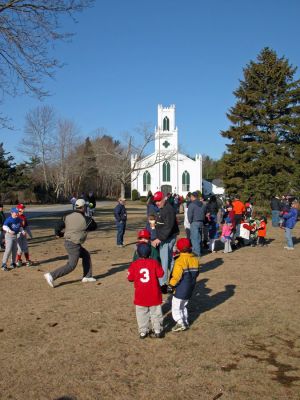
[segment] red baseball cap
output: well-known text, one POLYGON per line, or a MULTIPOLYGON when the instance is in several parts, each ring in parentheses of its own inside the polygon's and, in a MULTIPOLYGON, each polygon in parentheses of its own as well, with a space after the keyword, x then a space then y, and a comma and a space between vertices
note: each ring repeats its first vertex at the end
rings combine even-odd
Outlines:
POLYGON ((22 203, 19 204, 15 207, 19 210, 24 210, 25 209, 25 205, 22 203))
POLYGON ((157 201, 161 201, 165 196, 163 192, 159 191, 155 193, 153 197, 153 201, 155 202, 157 201))
POLYGON ((190 249, 192 247, 191 242, 189 239, 185 238, 182 238, 178 240, 176 244, 177 249, 181 252, 182 251, 186 251, 190 249))
POLYGON ((143 229, 139 231, 138 234, 138 238, 141 238, 150 239, 151 236, 148 230, 144 229, 143 229))

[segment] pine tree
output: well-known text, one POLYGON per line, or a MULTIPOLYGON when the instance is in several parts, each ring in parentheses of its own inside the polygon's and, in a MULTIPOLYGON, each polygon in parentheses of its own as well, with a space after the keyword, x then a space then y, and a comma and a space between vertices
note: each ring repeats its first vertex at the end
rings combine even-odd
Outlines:
POLYGON ((93 145, 88 136, 85 141, 83 152, 83 178, 82 182, 84 191, 87 192, 91 190, 94 191, 97 185, 98 175, 98 171, 96 157, 94 150, 93 145))
POLYGON ((4 201, 7 197, 8 196, 10 191, 14 188, 15 184, 15 183, 14 179, 16 170, 13 156, 9 155, 10 153, 5 151, 3 145, 3 143, 0 143, 0 193, 1 201, 4 201))
POLYGON ((256 62, 251 61, 244 70, 244 80, 240 81, 240 87, 233 93, 237 99, 235 106, 231 108, 227 116, 232 124, 228 130, 221 132, 222 136, 230 139, 232 143, 227 145, 227 151, 223 156, 222 161, 223 177, 228 193, 239 193, 247 197, 253 192, 258 202, 262 202, 277 193, 299 192, 300 160, 300 80, 293 80, 296 70, 284 57, 278 58, 276 52, 268 48, 264 48, 258 56, 256 62))

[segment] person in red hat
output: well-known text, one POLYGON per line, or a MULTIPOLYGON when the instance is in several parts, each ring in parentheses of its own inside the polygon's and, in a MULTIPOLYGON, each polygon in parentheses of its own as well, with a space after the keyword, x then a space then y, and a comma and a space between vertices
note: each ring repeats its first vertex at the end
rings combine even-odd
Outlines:
MULTIPOLYGON (((137 237, 138 241, 137 242, 137 246, 141 243, 151 244, 151 234, 150 233, 147 229, 143 229, 139 231, 137 237)), ((149 258, 156 260, 160 263, 161 261, 159 255, 158 249, 155 247, 154 247, 151 245, 151 252, 149 258)), ((133 257, 133 261, 136 261, 139 257, 137 252, 137 248, 136 247, 133 257)))
POLYGON ((152 241, 152 245, 159 248, 160 257, 162 266, 164 271, 164 276, 160 279, 160 283, 163 293, 167 292, 168 277, 168 273, 171 269, 173 249, 176 241, 176 236, 179 232, 175 211, 171 204, 167 201, 166 197, 163 192, 159 191, 154 194, 153 199, 156 205, 160 209, 156 217, 156 222, 155 226, 156 232, 156 239, 152 241))
POLYGON ((25 208, 24 204, 21 203, 16 206, 19 212, 19 218, 23 219, 22 220, 22 224, 24 232, 23 234, 19 234, 17 238, 17 254, 16 261, 17 267, 21 267, 22 265, 22 254, 24 253, 26 261, 26 266, 31 266, 32 264, 29 255, 27 236, 28 237, 32 240, 32 234, 28 224, 28 221, 24 213, 25 208))
POLYGON ((144 243, 139 243, 137 247, 137 251, 139 258, 131 263, 128 272, 127 280, 134 283, 135 292, 134 297, 134 302, 136 310, 136 315, 140 338, 143 339, 150 335, 155 338, 163 338, 163 318, 161 306, 162 302, 162 295, 158 279, 163 276, 164 272, 160 264, 155 260, 149 258, 151 250, 151 245, 144 243))
POLYGON ((173 293, 172 304, 172 316, 176 324, 172 329, 173 332, 183 331, 189 328, 187 305, 194 289, 199 272, 199 260, 197 256, 192 253, 192 245, 190 240, 186 238, 182 238, 177 241, 176 246, 180 254, 176 259, 168 287, 168 292, 173 293))

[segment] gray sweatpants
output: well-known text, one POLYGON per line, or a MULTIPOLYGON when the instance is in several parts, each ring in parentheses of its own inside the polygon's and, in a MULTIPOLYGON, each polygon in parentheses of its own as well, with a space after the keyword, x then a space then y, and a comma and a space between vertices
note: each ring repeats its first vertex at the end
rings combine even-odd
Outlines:
POLYGON ((136 305, 136 315, 139 331, 141 333, 148 333, 150 329, 150 322, 151 320, 152 328, 155 333, 160 333, 162 330, 163 317, 162 312, 161 305, 148 307, 140 306, 136 305))
POLYGON ((2 261, 2 264, 7 264, 8 259, 11 254, 12 256, 12 261, 10 262, 14 263, 16 262, 17 248, 17 236, 15 235, 11 235, 10 233, 6 232, 5 237, 5 250, 2 261))
POLYGON ((82 258, 83 273, 83 277, 92 277, 92 267, 91 258, 89 252, 83 247, 79 244, 76 244, 70 241, 65 240, 65 247, 68 253, 69 260, 65 266, 58 268, 50 273, 53 279, 54 280, 67 274, 71 272, 75 269, 80 258, 82 258))

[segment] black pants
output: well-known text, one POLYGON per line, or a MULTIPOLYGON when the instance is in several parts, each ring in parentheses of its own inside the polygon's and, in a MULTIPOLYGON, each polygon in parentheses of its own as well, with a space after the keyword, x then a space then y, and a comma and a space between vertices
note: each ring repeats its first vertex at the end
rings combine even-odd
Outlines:
POLYGON ((60 277, 66 275, 71 272, 75 269, 80 258, 82 258, 83 274, 84 277, 92 277, 92 267, 91 258, 89 252, 79 244, 74 243, 66 240, 65 243, 65 247, 68 253, 68 261, 66 265, 58 268, 51 273, 53 280, 55 280, 60 277))
POLYGON ((267 245, 266 244, 266 242, 265 237, 258 237, 258 243, 257 241, 258 245, 263 246, 267 245))

